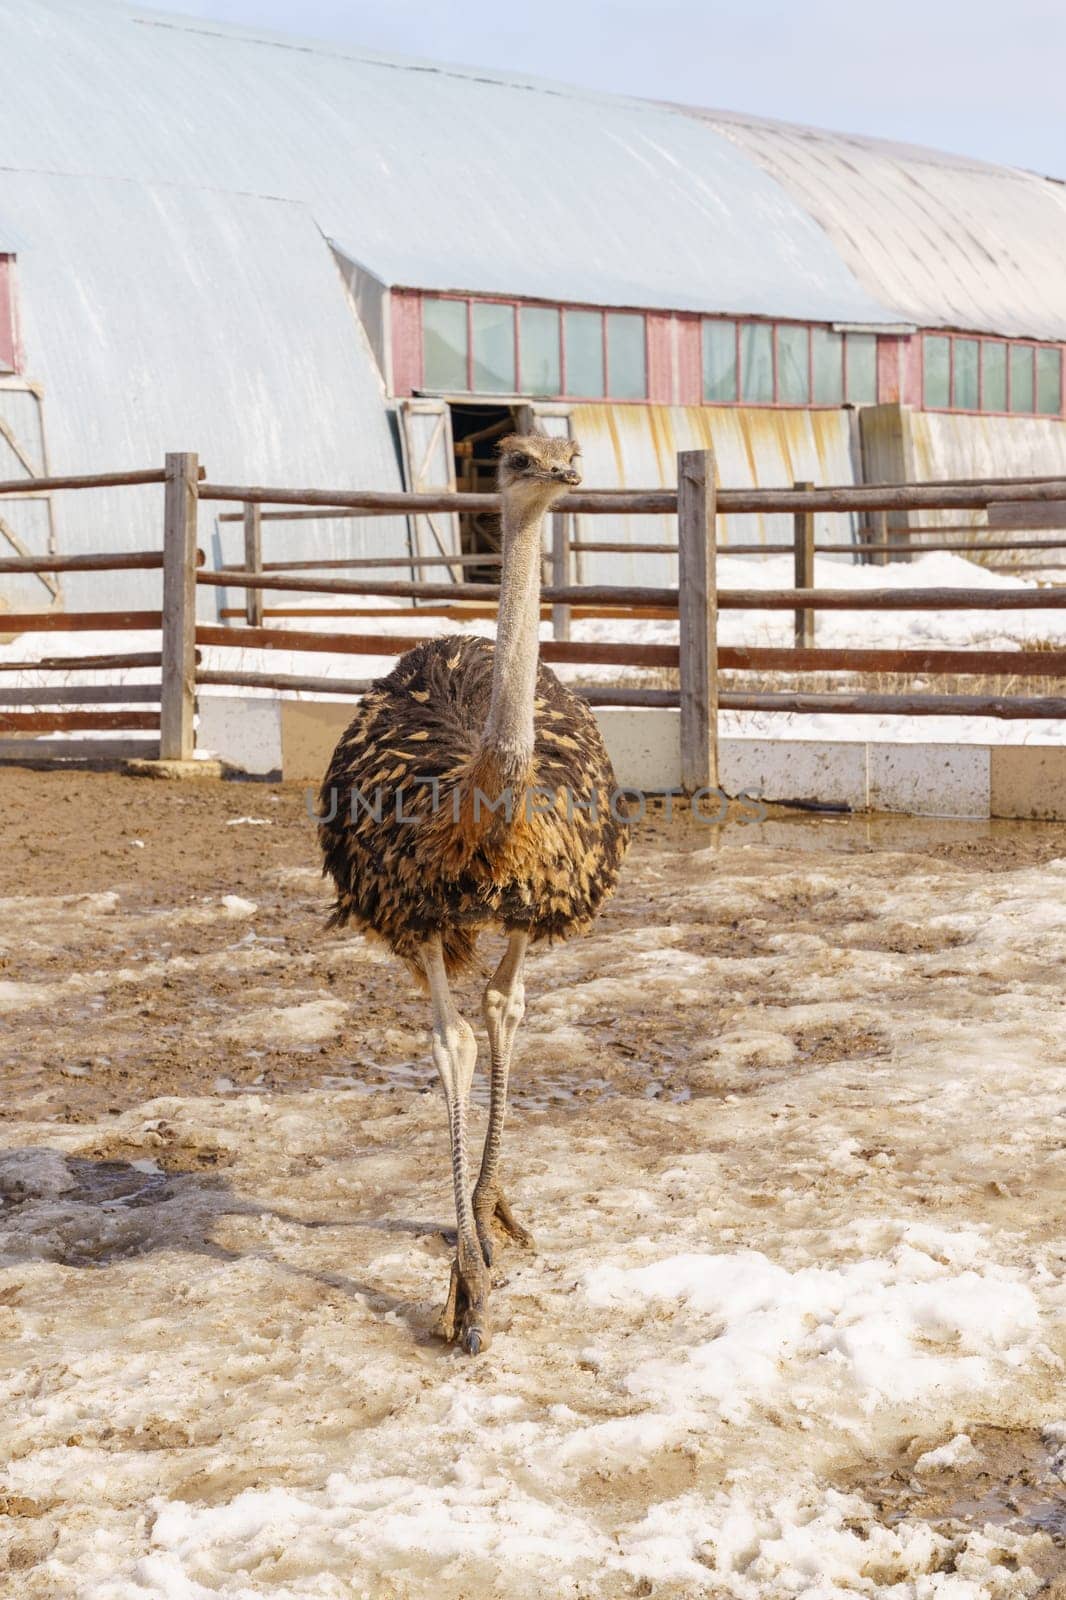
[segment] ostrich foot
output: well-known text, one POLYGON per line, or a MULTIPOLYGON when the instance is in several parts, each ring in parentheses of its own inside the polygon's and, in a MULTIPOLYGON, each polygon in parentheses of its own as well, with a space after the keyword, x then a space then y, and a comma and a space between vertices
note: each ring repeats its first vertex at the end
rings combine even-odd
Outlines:
POLYGON ((491 1283, 485 1266, 479 1262, 465 1273, 458 1257, 452 1264, 447 1300, 433 1329, 438 1336, 450 1343, 458 1342, 468 1355, 477 1355, 490 1349, 492 1331, 487 1302, 491 1283))
POLYGON ((476 1187, 473 1197, 473 1207, 476 1230, 486 1265, 492 1267, 494 1251, 493 1232, 494 1228, 521 1246, 536 1251, 535 1237, 516 1219, 505 1196, 497 1186, 489 1190, 480 1192, 476 1187))

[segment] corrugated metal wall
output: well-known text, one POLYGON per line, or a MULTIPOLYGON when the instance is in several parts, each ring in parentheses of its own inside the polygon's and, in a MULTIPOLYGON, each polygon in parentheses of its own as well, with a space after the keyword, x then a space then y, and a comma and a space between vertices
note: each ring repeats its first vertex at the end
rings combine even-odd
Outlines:
MULTIPOLYGON (((30 376, 43 385, 45 423, 54 471, 85 473, 161 466, 166 450, 196 450, 214 481, 346 488, 402 486, 397 448, 381 376, 355 318, 329 247, 307 210, 290 202, 91 179, 0 172, 0 208, 17 214, 26 243, 19 257, 22 321, 30 376)), ((66 552, 157 547, 162 537, 162 490, 133 488, 55 495, 57 546, 66 552)), ((407 551, 407 522, 400 518, 345 522, 267 524, 263 556, 325 557, 407 551)), ((159 587, 157 575, 128 573, 109 578, 107 605, 150 604, 159 587)), ((71 575, 63 585, 68 610, 102 605, 99 577, 71 575)), ((212 565, 219 555, 213 509, 204 513, 201 536, 212 565)), ((240 531, 230 524, 221 542, 224 555, 233 560, 240 552, 240 531)))
MULTIPOLYGON (((572 436, 581 441, 586 485, 591 488, 675 487, 677 454, 685 449, 714 449, 720 485, 731 487, 788 487, 798 481, 844 484, 860 481, 849 411, 722 407, 680 407, 598 404, 575 406, 571 419, 572 436)), ((677 582, 676 559, 671 555, 583 554, 578 570, 582 581, 663 584, 677 582)), ((579 517, 578 539, 677 544, 675 517, 605 517, 579 517)), ((789 542, 794 534, 791 515, 722 517, 718 525, 723 546, 789 542)), ((851 536, 852 518, 821 513, 817 519, 817 537, 845 543, 851 536)))

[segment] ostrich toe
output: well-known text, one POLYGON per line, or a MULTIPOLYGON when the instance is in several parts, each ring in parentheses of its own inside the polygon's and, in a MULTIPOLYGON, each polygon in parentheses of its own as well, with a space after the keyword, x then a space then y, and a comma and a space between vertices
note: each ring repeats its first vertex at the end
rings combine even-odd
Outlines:
POLYGON ((503 1192, 498 1188, 480 1194, 476 1188, 472 1199, 476 1230, 486 1265, 492 1267, 494 1252, 493 1232, 497 1231, 521 1246, 535 1252, 536 1246, 534 1235, 516 1219, 503 1192))
POLYGON ((491 1344, 492 1333, 488 1302, 491 1283, 487 1269, 479 1262, 466 1272, 457 1258, 452 1264, 447 1298, 435 1325, 436 1334, 449 1343, 458 1343, 470 1356, 486 1352, 491 1344))

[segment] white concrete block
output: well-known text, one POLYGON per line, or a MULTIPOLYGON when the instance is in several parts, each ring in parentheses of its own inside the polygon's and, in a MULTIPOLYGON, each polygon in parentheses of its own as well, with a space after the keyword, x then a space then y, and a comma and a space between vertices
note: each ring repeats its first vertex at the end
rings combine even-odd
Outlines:
POLYGON ((230 765, 254 775, 261 776, 281 772, 282 762, 280 699, 266 697, 215 695, 199 690, 198 698, 197 748, 208 752, 230 765))
POLYGON ((991 780, 990 750, 987 746, 965 745, 869 744, 868 753, 870 809, 915 815, 987 818, 990 814, 991 780))
POLYGON ((619 786, 639 789, 649 793, 678 790, 680 786, 680 711, 669 707, 595 708, 595 715, 608 750, 619 786))
POLYGON ((721 786, 730 796, 743 792, 774 802, 812 801, 828 805, 845 805, 858 812, 867 806, 866 744, 854 741, 774 740, 729 738, 719 742, 719 773, 721 786))

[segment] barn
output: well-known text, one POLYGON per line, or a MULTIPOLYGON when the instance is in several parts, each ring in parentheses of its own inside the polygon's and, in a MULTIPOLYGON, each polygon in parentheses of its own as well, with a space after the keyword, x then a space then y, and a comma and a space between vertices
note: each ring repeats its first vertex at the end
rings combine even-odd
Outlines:
MULTIPOLYGON (((1066 473, 1062 361, 1066 330, 1066 191, 1058 179, 932 151, 705 109, 610 96, 523 77, 365 52, 96 0, 0 0, 4 92, 0 99, 0 479, 156 466, 166 450, 197 450, 215 482, 390 488, 488 487, 495 438, 530 416, 581 437, 590 487, 670 485, 678 449, 714 445, 723 482, 737 487, 1066 473)), ((5 498, 0 541, 9 553, 145 547, 160 540, 158 493, 126 490, 89 496, 5 498)), ((271 551, 295 558, 448 553, 492 547, 492 518, 451 517, 271 523, 271 551)), ((74 575, 1 579, 6 607, 99 604, 99 590, 74 575)), ((586 556, 582 579, 657 582, 674 570, 669 556, 626 552, 586 556)), ((724 519, 726 540, 754 544, 776 536, 772 518, 724 519)), ((237 529, 212 518, 202 537, 214 565, 237 554, 237 529)), ((617 518, 611 538, 647 542, 648 520, 617 518)), ((111 597, 135 602, 144 575, 116 573, 111 597)))

